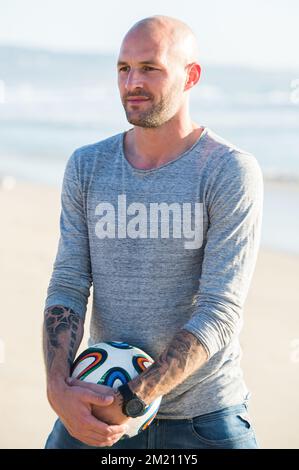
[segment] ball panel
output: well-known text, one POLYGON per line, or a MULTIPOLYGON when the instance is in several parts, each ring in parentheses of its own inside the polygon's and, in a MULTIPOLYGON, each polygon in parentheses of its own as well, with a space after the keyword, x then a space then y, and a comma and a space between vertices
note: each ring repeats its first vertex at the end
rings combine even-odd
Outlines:
POLYGON ((114 367, 110 369, 102 376, 102 377, 98 383, 104 385, 108 386, 112 388, 118 388, 119 386, 128 382, 131 380, 131 376, 129 374, 125 369, 118 367, 114 367), (119 382, 121 383, 116 383, 119 382))
POLYGON ((86 363, 85 367, 77 374, 75 378, 83 380, 92 372, 99 367, 103 365, 106 360, 107 360, 108 354, 104 349, 94 348, 89 348, 89 349, 80 354, 73 364, 71 371, 72 375, 77 367, 77 366, 81 365, 80 369, 82 369, 82 364, 84 367, 84 361, 86 363))
POLYGON ((108 344, 113 347, 119 349, 133 349, 133 346, 129 345, 128 343, 122 342, 106 342, 106 344, 108 344))
POLYGON ((147 357, 143 355, 139 355, 133 357, 132 361, 134 368, 137 372, 139 374, 141 373, 147 368, 151 365, 152 365, 154 361, 151 360, 147 357))

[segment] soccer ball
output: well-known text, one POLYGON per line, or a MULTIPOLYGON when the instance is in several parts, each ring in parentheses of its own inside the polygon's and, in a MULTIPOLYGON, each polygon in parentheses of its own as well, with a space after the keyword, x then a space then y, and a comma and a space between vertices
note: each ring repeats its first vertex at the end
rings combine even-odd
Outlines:
MULTIPOLYGON (((88 382, 99 384, 111 387, 115 389, 121 385, 128 382, 142 372, 154 362, 150 356, 142 350, 124 342, 101 342, 90 347, 81 353, 74 362, 71 371, 72 377, 88 382)), ((127 432, 122 438, 130 438, 144 431, 153 421, 158 411, 162 398, 163 397, 159 397, 147 406, 143 415, 139 417, 131 419, 127 424, 129 428, 127 432)))

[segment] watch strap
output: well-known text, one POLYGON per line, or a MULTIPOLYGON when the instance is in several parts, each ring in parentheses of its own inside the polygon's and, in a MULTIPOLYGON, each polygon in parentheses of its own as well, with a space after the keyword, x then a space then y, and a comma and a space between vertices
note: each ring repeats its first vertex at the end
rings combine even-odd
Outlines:
POLYGON ((122 384, 119 388, 118 386, 118 390, 121 394, 124 400, 124 404, 125 404, 130 400, 134 398, 138 398, 132 391, 126 382, 125 384, 122 384))

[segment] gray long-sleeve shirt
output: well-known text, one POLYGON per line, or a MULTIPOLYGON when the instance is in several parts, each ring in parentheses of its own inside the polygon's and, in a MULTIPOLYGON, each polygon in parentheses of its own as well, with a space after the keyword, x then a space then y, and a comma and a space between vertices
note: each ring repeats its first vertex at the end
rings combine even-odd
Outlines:
POLYGON ((159 418, 190 418, 243 402, 249 393, 243 379, 240 364, 241 353, 238 336, 243 322, 243 307, 255 265, 260 238, 263 196, 263 180, 260 168, 254 156, 239 149, 206 127, 201 136, 190 149, 175 159, 157 168, 146 170, 134 168, 124 156, 123 132, 97 143, 79 148, 69 157, 64 176, 61 199, 60 240, 52 276, 49 285, 45 307, 60 304, 72 308, 84 319, 90 288, 93 282, 93 304, 89 344, 105 341, 125 341, 143 349, 156 360, 179 329, 183 328, 194 334, 206 348, 210 360, 163 398, 158 414, 159 418))

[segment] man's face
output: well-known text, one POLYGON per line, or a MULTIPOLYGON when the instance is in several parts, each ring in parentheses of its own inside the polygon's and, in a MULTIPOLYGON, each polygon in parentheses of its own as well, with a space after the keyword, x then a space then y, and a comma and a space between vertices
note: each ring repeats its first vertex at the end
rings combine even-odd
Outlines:
POLYGON ((165 35, 154 34, 146 31, 138 30, 130 33, 123 41, 118 60, 118 84, 121 98, 126 114, 127 119, 131 124, 142 127, 151 128, 159 127, 174 116, 182 105, 185 80, 186 76, 184 67, 180 61, 176 59, 169 49, 165 35))

